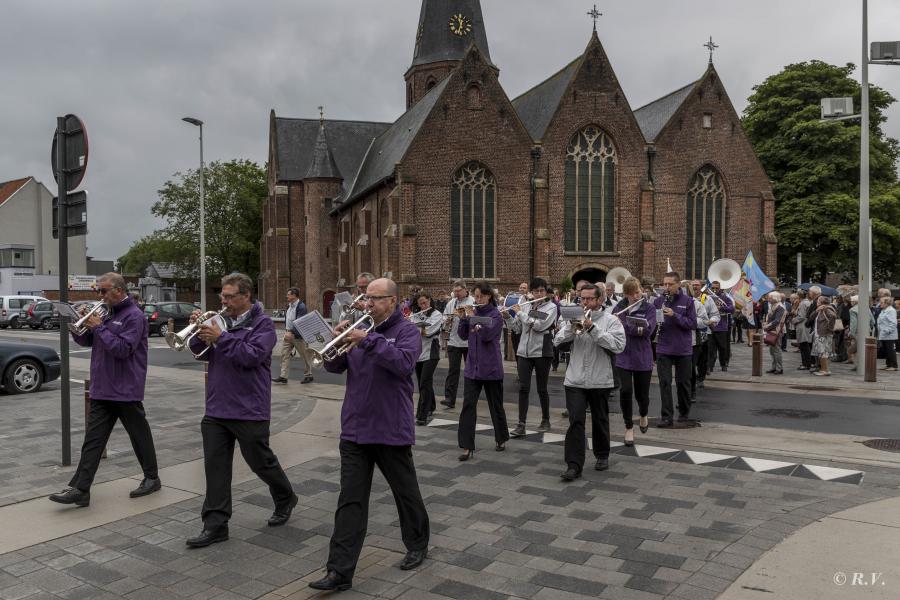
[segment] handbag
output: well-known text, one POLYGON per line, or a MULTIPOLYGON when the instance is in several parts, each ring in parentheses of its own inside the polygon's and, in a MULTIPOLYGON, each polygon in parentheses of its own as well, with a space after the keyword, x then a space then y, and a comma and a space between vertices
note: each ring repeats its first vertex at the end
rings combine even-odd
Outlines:
POLYGON ((781 333, 782 328, 785 322, 785 318, 783 316, 776 330, 765 333, 763 339, 764 344, 768 346, 775 346, 779 344, 779 340, 781 333))
POLYGON ((833 332, 837 333, 838 332, 844 331, 844 326, 843 321, 839 318, 836 319, 833 329, 833 332))

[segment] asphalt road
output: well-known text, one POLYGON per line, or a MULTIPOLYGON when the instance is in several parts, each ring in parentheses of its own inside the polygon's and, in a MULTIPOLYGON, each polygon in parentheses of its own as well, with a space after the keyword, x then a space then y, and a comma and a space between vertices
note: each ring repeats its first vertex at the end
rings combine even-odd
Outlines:
MULTIPOLYGON (((770 391, 774 387, 767 385, 761 390, 727 390, 711 386, 699 392, 691 414, 696 420, 737 425, 765 427, 780 429, 891 438, 900 437, 900 399, 881 399, 850 394, 840 396, 806 393, 770 391)), ((202 370, 202 366, 187 352, 175 352, 167 346, 162 338, 151 337, 149 358, 151 365, 175 368, 202 370)), ((0 330, 0 340, 9 339, 59 348, 58 332, 0 330)), ((562 408, 566 405, 561 377, 553 376, 549 387, 551 407, 562 408)), ((507 374, 504 384, 504 396, 507 403, 516 403, 518 398, 518 383, 515 374, 507 374)), ((289 386, 302 390, 303 369, 301 361, 293 359, 289 386)), ((342 384, 346 376, 318 370, 314 373, 316 382, 342 384)), ((533 383, 530 397, 529 423, 536 425, 539 418, 538 400, 533 383)), ((659 405, 659 388, 654 382, 651 386, 650 417, 657 416, 659 405)), ((435 377, 435 389, 438 400, 442 399, 446 369, 438 368, 435 377)), ((90 350, 70 344, 73 357, 89 358, 90 350)), ((273 359, 273 376, 278 377, 279 363, 273 359)), ((610 410, 619 413, 619 403, 612 400, 610 410)), ((462 386, 461 382, 457 400, 461 402, 462 386)), ((510 422, 515 422, 515 415, 509 415, 510 422)), ((437 411, 438 417, 443 407, 439 405, 437 411)), ((51 383, 50 387, 58 387, 59 383, 51 383)))

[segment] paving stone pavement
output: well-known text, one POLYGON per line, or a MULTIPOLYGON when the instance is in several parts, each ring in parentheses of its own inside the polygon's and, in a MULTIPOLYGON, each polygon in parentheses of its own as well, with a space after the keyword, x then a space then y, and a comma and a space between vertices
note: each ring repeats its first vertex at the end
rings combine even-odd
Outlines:
MULTIPOLYGON (((403 572, 394 566, 404 553, 392 495, 380 475, 375 475, 366 548, 351 590, 340 598, 467 599, 714 598, 762 554, 801 527, 843 509, 897 494, 900 477, 892 470, 870 469, 860 486, 616 455, 608 472, 585 471, 583 480, 561 484, 562 449, 556 445, 514 440, 502 454, 493 451, 490 436, 478 436, 479 451, 471 461, 459 463, 455 430, 420 426, 415 456, 420 484, 429 511, 432 535, 429 560, 415 572, 403 572)), ((307 598, 315 595, 305 584, 322 574, 338 491, 339 460, 320 457, 287 470, 301 499, 289 524, 281 529, 265 527, 273 506, 266 487, 256 478, 236 486, 230 541, 195 551, 184 547, 184 539, 199 532, 199 497, 0 556, 0 599, 89 598, 93 599, 246 598, 307 598)))

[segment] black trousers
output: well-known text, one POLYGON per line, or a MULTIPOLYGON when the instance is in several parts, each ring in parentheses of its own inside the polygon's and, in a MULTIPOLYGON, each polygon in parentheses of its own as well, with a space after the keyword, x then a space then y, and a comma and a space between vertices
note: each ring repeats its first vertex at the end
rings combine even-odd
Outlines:
POLYGON ((540 401, 543 420, 549 420, 549 401, 548 382, 552 359, 551 357, 526 358, 517 356, 517 362, 519 381, 519 406, 518 423, 525 424, 528 412, 531 384, 532 372, 534 371, 536 375, 537 390, 540 401))
POLYGON ((228 523, 232 513, 231 485, 235 440, 239 443, 242 456, 251 469, 269 488, 276 510, 288 506, 295 495, 290 482, 269 445, 269 421, 252 421, 225 419, 204 416, 201 422, 206 482, 206 494, 201 513, 205 529, 215 529, 228 523))
POLYGON ((374 467, 378 467, 390 487, 398 510, 402 539, 408 551, 427 549, 430 535, 429 520, 419 488, 412 456, 411 446, 394 446, 378 444, 359 444, 341 439, 339 446, 341 458, 340 491, 326 569, 352 580, 367 531, 369 503, 374 467))
POLYGON ((813 365, 813 359, 811 355, 811 342, 800 342, 798 345, 801 356, 801 361, 802 365, 810 369, 813 365))
POLYGON ((477 417, 477 405, 482 389, 484 390, 493 426, 495 441, 499 444, 505 443, 509 438, 509 430, 503 402, 503 380, 485 380, 464 378, 464 395, 458 430, 458 443, 460 448, 475 450, 475 429, 477 417))
POLYGON ((92 399, 78 466, 70 481, 69 486, 87 492, 92 484, 102 455, 117 420, 121 420, 122 424, 129 436, 135 454, 146 478, 158 479, 158 466, 152 434, 147 420, 142 402, 128 402, 92 399))
POLYGON ((691 378, 690 385, 692 397, 695 394, 697 382, 705 380, 707 366, 704 361, 701 361, 701 357, 708 348, 708 343, 699 343, 693 347, 693 350, 691 368, 691 378), (701 376, 701 367, 703 368, 701 376))
POLYGON ((608 459, 610 451, 609 418, 608 400, 611 389, 588 389, 565 386, 566 402, 570 423, 566 433, 564 445, 564 458, 568 467, 574 467, 579 473, 583 469, 586 451, 585 423, 586 419, 586 410, 589 405, 591 412, 593 453, 596 459, 608 459))
POLYGON ((709 353, 708 334, 707 339, 704 343, 699 344, 695 348, 699 348, 699 354, 695 357, 696 375, 698 381, 704 382, 708 371, 709 361, 709 353))
POLYGON ((717 357, 721 367, 727 367, 730 359, 730 336, 729 331, 712 331, 708 337, 709 350, 708 359, 708 371, 712 371, 715 366, 717 357))
POLYGON ((620 384, 619 393, 619 399, 622 415, 626 429, 631 429, 633 425, 633 413, 632 394, 638 402, 639 416, 644 417, 648 415, 650 398, 649 393, 652 371, 634 371, 618 368, 620 384))
POLYGON ((461 372, 461 366, 465 361, 467 357, 467 347, 456 347, 447 345, 447 354, 449 363, 447 376, 445 380, 444 393, 444 398, 451 406, 455 405, 457 396, 458 385, 461 372))
POLYGON ((418 383, 419 395, 416 417, 417 420, 423 420, 427 419, 429 414, 434 412, 436 407, 433 385, 433 378, 435 370, 439 360, 435 358, 430 360, 417 362, 415 369, 418 383))
MULTIPOLYGON (((519 344, 521 338, 521 334, 513 332, 508 332, 511 337, 512 343, 511 351, 513 360, 517 358, 517 352, 519 344)), ((507 359, 511 358, 507 354, 507 359)))
POLYGON ((690 383, 692 356, 676 356, 660 354, 657 358, 657 370, 660 388, 661 402, 661 419, 671 421, 674 415, 672 389, 672 367, 675 366, 675 379, 677 390, 679 415, 684 417, 688 416, 690 408, 690 383))
POLYGON ((885 366, 889 368, 897 368, 898 366, 896 350, 897 344, 896 340, 882 340, 879 342, 882 346, 886 362, 885 366))

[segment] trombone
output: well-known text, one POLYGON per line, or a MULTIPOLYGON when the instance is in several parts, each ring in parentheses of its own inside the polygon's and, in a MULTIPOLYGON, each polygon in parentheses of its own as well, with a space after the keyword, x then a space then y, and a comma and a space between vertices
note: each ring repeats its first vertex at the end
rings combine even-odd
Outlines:
POLYGON ((93 304, 90 309, 85 313, 74 323, 69 323, 69 328, 71 332, 77 335, 83 335, 89 331, 85 323, 91 316, 96 315, 103 321, 109 314, 109 309, 104 302, 100 301, 93 304))
MULTIPOLYGON (((172 336, 167 336, 166 340, 170 347, 177 351, 182 351, 186 348, 190 349, 189 344, 191 340, 199 334, 201 326, 215 318, 220 317, 226 312, 227 308, 223 308, 219 311, 208 311, 199 315, 195 321, 172 336)), ((191 352, 195 358, 200 358, 208 351, 211 346, 207 345, 201 352, 197 353, 191 352)))
POLYGON ((309 350, 315 355, 312 359, 312 365, 316 367, 320 367, 326 362, 330 362, 348 353, 354 348, 356 344, 346 340, 350 332, 356 329, 361 329, 367 333, 374 329, 375 325, 374 319, 371 315, 370 311, 366 310, 360 319, 350 325, 342 332, 335 337, 320 350, 310 347, 309 350))

